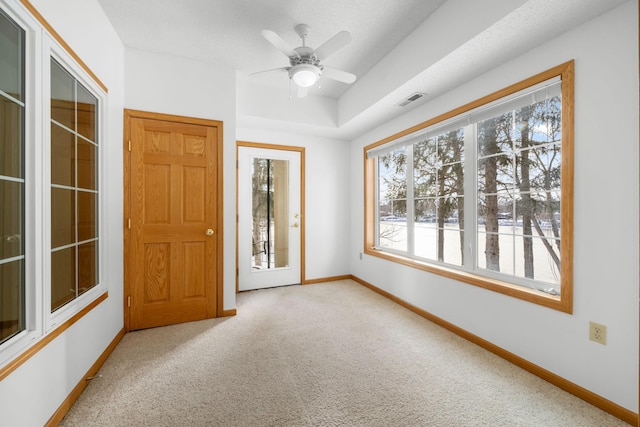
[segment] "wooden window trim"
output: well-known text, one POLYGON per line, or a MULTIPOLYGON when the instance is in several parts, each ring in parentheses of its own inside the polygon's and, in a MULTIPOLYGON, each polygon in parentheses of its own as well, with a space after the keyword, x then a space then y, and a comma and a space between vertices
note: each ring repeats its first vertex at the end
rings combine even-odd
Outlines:
POLYGON ((85 307, 52 331, 42 336, 39 341, 11 360, 7 365, 0 369, 0 382, 50 343, 94 308, 108 298, 108 292, 104 292, 85 307))
POLYGON ((571 314, 573 309, 573 261, 574 169, 574 61, 571 60, 443 114, 364 147, 364 253, 376 257, 408 266, 480 287, 557 310, 571 314), (367 152, 371 149, 464 113, 549 79, 560 75, 562 91, 562 165, 561 188, 562 195, 561 210, 562 243, 560 256, 561 260, 561 272, 560 295, 555 296, 500 280, 493 279, 485 276, 418 260, 405 256, 389 253, 375 248, 375 158, 367 158, 367 152))

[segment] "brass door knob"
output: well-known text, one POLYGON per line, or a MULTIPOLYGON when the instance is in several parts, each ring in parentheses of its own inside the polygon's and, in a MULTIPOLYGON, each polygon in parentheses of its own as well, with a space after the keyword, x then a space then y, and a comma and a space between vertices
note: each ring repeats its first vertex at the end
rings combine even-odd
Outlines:
POLYGON ((206 235, 209 236, 215 235, 214 234, 214 230, 210 228, 206 230, 206 235))

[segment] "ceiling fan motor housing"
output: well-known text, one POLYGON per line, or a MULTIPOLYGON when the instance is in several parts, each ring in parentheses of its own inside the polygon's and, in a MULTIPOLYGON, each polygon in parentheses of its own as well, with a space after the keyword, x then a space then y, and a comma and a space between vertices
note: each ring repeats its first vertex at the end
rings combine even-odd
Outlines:
POLYGON ((314 53, 314 49, 306 46, 302 46, 294 49, 294 51, 298 53, 299 56, 293 56, 289 57, 290 62, 291 66, 295 66, 301 64, 310 64, 315 66, 319 65, 320 61, 314 53))

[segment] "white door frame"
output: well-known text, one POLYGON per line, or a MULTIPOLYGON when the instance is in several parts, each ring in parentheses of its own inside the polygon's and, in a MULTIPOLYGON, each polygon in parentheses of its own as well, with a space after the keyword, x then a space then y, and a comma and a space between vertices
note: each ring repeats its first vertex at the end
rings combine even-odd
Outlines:
POLYGON ((237 234, 236 257, 237 270, 236 281, 236 290, 240 291, 286 285, 304 283, 305 261, 304 239, 305 233, 305 216, 304 212, 305 200, 304 179, 305 149, 300 147, 237 141, 236 154, 238 163, 236 180, 237 220, 236 236, 237 234), (290 216, 299 215, 295 220, 299 226, 290 228, 290 233, 299 251, 298 259, 291 260, 291 268, 258 271, 252 270, 250 261, 251 249, 251 243, 248 238, 251 234, 251 212, 242 212, 241 209, 246 206, 250 196, 249 176, 243 176, 248 166, 247 162, 249 158, 257 157, 290 160, 299 160, 299 177, 299 181, 291 191, 298 193, 295 189, 299 188, 299 206, 296 212, 290 212, 290 216))

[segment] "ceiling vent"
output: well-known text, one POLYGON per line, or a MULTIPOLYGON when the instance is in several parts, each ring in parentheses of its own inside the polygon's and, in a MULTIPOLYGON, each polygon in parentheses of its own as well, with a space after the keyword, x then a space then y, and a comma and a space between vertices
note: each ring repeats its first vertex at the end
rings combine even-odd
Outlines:
POLYGON ((423 93, 417 92, 415 93, 414 93, 397 104, 397 106, 402 107, 404 107, 422 98, 427 94, 423 93))

